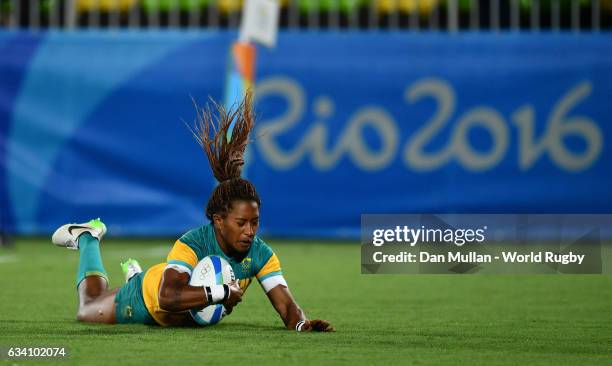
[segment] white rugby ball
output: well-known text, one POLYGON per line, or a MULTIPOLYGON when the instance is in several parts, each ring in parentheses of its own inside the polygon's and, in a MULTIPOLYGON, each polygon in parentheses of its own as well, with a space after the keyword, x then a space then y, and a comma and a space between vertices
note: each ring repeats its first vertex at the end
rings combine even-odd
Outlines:
MULTIPOLYGON (((192 286, 207 286, 228 284, 235 279, 235 275, 231 265, 223 258, 215 255, 203 258, 196 266, 192 272, 189 284, 192 286)), ((218 323, 226 314, 226 310, 222 304, 212 304, 200 310, 191 310, 190 312, 195 321, 201 325, 212 325, 218 323)))

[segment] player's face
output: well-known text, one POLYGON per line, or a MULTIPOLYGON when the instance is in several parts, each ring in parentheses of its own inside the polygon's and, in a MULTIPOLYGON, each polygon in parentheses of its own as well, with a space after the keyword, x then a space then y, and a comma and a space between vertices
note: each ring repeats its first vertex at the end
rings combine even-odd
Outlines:
POLYGON ((215 215, 215 224, 221 237, 220 244, 225 253, 229 255, 237 254, 242 256, 248 252, 259 227, 259 212, 257 203, 253 201, 234 201, 231 209, 225 218, 215 215))

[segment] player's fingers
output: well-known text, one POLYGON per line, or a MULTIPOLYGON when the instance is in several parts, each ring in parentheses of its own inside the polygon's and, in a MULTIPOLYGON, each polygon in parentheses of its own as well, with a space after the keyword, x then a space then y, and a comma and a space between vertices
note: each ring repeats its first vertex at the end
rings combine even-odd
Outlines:
POLYGON ((331 326, 331 324, 327 321, 322 321, 320 325, 320 331, 325 332, 334 332, 335 330, 335 328, 331 326))
POLYGON ((230 297, 232 298, 228 299, 230 301, 228 301, 231 306, 234 306, 241 301, 241 298, 237 297, 230 297))
POLYGON ((236 298, 241 299, 243 292, 239 287, 230 287, 230 297, 232 298, 236 298))
POLYGON ((314 321, 311 323, 311 327, 313 331, 321 331, 321 325, 318 321, 314 321))
POLYGON ((314 330, 319 331, 325 331, 330 325, 330 323, 329 322, 325 320, 315 319, 316 320, 312 320, 312 326, 314 330))
POLYGON ((238 286, 236 286, 232 288, 232 291, 240 296, 244 295, 243 294, 243 290, 238 286))

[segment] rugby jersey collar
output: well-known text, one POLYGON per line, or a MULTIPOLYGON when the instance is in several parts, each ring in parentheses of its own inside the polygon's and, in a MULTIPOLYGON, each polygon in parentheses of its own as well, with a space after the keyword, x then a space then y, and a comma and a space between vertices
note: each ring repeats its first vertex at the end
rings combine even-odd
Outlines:
MULTIPOLYGON (((237 260, 233 258, 228 256, 222 249, 216 238, 214 227, 212 223, 207 224, 207 229, 211 231, 211 236, 218 252, 219 252, 224 259, 231 263, 238 264, 242 262, 237 260)), ((252 241, 251 246, 249 249, 249 251, 245 257, 245 258, 249 257, 253 257, 253 252, 257 236, 255 236, 252 241)))

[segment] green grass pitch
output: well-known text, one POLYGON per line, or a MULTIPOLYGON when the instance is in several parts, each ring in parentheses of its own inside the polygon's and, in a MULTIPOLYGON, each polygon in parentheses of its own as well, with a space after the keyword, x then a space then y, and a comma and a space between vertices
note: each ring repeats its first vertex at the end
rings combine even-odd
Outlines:
MULTIPOLYGON (((346 243, 269 240, 281 260, 289 287, 307 315, 330 320, 337 329, 335 334, 301 334, 283 329, 282 323, 259 286, 254 283, 247 291, 244 300, 231 315, 214 327, 181 329, 134 325, 101 325, 81 324, 75 321, 76 307, 75 276, 79 253, 53 247, 47 239, 19 239, 14 249, 0 249, 0 346, 68 346, 69 358, 61 361, 0 360, 3 364, 118 365, 174 365, 343 364, 425 365, 430 364, 583 365, 612 364, 612 277, 601 275, 360 275, 360 246, 346 243)), ((108 239, 102 245, 102 255, 113 287, 121 285, 123 279, 118 262, 130 257, 137 258, 145 268, 164 260, 173 240, 126 240, 108 239)))

